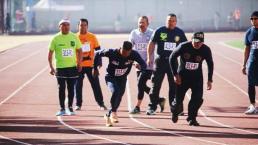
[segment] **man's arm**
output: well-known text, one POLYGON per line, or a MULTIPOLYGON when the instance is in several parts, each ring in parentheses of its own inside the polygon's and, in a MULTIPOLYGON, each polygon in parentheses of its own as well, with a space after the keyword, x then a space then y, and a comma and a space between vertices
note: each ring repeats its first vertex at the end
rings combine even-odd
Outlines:
POLYGON ((169 58, 169 63, 171 71, 172 72, 174 76, 174 80, 176 84, 180 85, 182 82, 181 83, 181 78, 178 73, 177 71, 178 69, 178 61, 177 59, 180 54, 181 49, 182 45, 179 45, 171 54, 169 58))
POLYGON ((55 75, 55 70, 53 66, 52 61, 54 51, 50 50, 49 49, 48 56, 48 61, 50 69, 50 73, 51 75, 55 75))
POLYGON ((242 68, 242 72, 245 76, 246 74, 246 64, 249 57, 250 51, 250 46, 247 46, 247 44, 244 50, 244 60, 242 68))
POLYGON ((155 43, 153 42, 149 42, 148 46, 147 47, 147 64, 149 67, 152 63, 153 65, 153 60, 151 58, 152 54, 153 55, 155 47, 155 43))
POLYGON ((211 51, 209 47, 206 60, 208 68, 208 79, 207 86, 207 90, 211 90, 212 89, 212 85, 213 79, 212 78, 213 76, 214 64, 211 51))
POLYGON ((80 48, 81 49, 76 49, 77 63, 77 67, 79 72, 81 72, 82 68, 81 64, 82 60, 82 49, 80 48))

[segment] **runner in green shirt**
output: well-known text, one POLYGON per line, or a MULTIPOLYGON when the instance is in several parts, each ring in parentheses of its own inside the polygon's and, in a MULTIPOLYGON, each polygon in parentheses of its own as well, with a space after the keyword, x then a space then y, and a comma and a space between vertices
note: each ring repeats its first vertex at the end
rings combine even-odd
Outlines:
POLYGON ((59 90, 59 101, 61 109, 61 110, 56 113, 57 116, 68 115, 73 115, 75 114, 72 107, 74 95, 74 87, 76 80, 77 77, 78 79, 79 74, 77 73, 81 71, 81 64, 80 66, 82 56, 81 45, 81 43, 77 36, 71 32, 70 31, 70 21, 68 20, 62 20, 59 22, 59 26, 60 32, 55 35, 52 39, 49 45, 49 51, 48 58, 50 69, 50 74, 56 76, 59 90), (68 94, 68 108, 66 112, 65 108, 65 90, 67 84, 68 94), (53 53, 55 53, 55 62, 56 66, 54 69, 52 60, 53 56, 53 53))

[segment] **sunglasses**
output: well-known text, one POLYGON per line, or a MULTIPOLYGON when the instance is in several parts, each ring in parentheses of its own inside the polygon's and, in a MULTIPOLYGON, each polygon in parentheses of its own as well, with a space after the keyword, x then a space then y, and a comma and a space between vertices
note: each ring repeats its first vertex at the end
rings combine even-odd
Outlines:
POLYGON ((250 20, 257 20, 258 18, 252 18, 251 16, 250 20))

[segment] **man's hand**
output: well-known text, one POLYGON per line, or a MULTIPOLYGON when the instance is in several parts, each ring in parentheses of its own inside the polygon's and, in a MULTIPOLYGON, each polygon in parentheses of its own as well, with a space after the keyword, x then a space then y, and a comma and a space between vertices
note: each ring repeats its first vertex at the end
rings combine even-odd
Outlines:
POLYGON ((54 68, 50 68, 50 73, 51 75, 55 75, 56 72, 54 68))
POLYGON ((213 82, 209 81, 207 83, 207 90, 211 90, 212 88, 212 83, 213 82))
POLYGON ((179 74, 178 74, 174 76, 174 80, 177 85, 181 85, 182 83, 182 82, 181 78, 179 74))
POLYGON ((244 66, 243 65, 242 72, 245 76, 247 74, 246 71, 246 67, 244 66))

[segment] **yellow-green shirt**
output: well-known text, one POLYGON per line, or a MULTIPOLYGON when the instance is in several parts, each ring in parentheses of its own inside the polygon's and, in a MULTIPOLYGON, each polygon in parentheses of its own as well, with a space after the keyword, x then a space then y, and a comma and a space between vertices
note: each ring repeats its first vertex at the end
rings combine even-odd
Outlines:
POLYGON ((64 35, 60 32, 53 37, 49 45, 49 50, 53 51, 55 52, 56 68, 62 68, 75 67, 77 63, 76 54, 76 49, 81 49, 81 43, 79 39, 74 33, 70 32, 68 34, 64 35))

